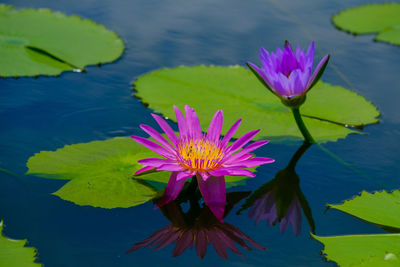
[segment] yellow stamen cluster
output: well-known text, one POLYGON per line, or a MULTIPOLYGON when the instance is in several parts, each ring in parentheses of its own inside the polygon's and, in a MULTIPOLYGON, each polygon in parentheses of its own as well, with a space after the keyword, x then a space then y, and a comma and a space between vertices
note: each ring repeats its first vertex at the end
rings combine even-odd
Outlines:
POLYGON ((196 140, 191 140, 185 141, 180 143, 178 147, 179 157, 181 161, 182 166, 188 169, 195 171, 202 171, 215 169, 221 165, 221 161, 224 155, 223 151, 219 145, 209 141, 205 139, 198 139, 196 140))

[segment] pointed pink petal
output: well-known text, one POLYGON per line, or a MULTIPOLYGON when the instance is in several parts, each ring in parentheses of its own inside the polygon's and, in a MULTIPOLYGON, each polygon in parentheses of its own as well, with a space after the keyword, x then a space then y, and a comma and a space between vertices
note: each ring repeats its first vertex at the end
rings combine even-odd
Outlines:
POLYGON ((177 181, 184 179, 190 178, 191 177, 195 175, 195 172, 189 171, 184 171, 186 172, 182 172, 178 173, 177 177, 177 181))
POLYGON ((171 145, 163 136, 150 126, 142 124, 141 126, 140 124, 141 129, 143 130, 152 137, 160 144, 167 149, 173 154, 175 154, 175 150, 171 147, 171 145))
POLYGON ((262 141, 257 141, 247 146, 237 153, 229 157, 225 162, 228 163, 234 162, 235 160, 248 153, 253 151, 262 146, 270 142, 267 140, 260 140, 262 141))
POLYGON ((201 128, 199 119, 198 119, 197 115, 193 109, 187 105, 185 105, 185 109, 186 121, 188 128, 188 133, 191 138, 201 138, 202 136, 201 128))
POLYGON ((241 122, 241 119, 237 120, 228 131, 222 140, 221 143, 222 146, 226 146, 234 134, 237 130, 241 122))
POLYGON ((162 130, 163 130, 174 145, 177 146, 178 142, 178 140, 173 130, 172 129, 164 119, 159 116, 155 114, 151 114, 153 117, 157 122, 162 130))
POLYGON ((226 166, 232 167, 237 166, 244 166, 245 168, 249 168, 257 166, 274 162, 275 160, 270 158, 260 157, 254 157, 256 158, 252 158, 242 161, 234 162, 234 163, 227 165, 223 165, 226 166))
POLYGON ((220 222, 222 222, 224 215, 226 200, 226 191, 225 180, 223 176, 218 177, 212 176, 207 179, 205 182, 200 175, 197 175, 197 180, 199 187, 201 193, 203 197, 205 203, 220 222))
POLYGON ((166 234, 163 239, 160 239, 159 242, 160 242, 158 246, 153 249, 157 250, 161 249, 174 242, 175 242, 181 233, 179 230, 175 230, 172 226, 171 229, 172 231, 166 234))
POLYGON ((228 175, 228 171, 221 169, 217 169, 219 170, 212 170, 208 171, 209 174, 213 176, 223 176, 228 175))
POLYGON ((256 175, 250 171, 248 170, 242 169, 238 169, 236 170, 228 170, 227 169, 228 175, 233 176, 240 176, 255 177, 256 175))
POLYGON ((237 248, 232 240, 227 234, 222 231, 216 231, 216 233, 217 237, 222 241, 220 242, 224 244, 224 247, 228 247, 231 251, 239 255, 244 259, 246 258, 242 255, 242 254, 237 248))
POLYGON ((206 172, 199 172, 199 173, 204 181, 205 181, 211 176, 206 172))
POLYGON ((250 132, 247 133, 234 142, 228 149, 229 154, 231 154, 235 152, 241 148, 249 142, 250 142, 252 138, 256 135, 257 135, 260 130, 258 129, 259 130, 254 130, 250 132))
POLYGON ((173 157, 173 155, 165 149, 165 148, 154 142, 145 138, 137 136, 131 136, 135 141, 148 148, 164 157, 169 158, 173 157))
POLYGON ((185 183, 185 180, 183 180, 177 181, 177 172, 172 172, 168 183, 162 198, 158 203, 157 206, 160 207, 166 204, 175 199, 179 194, 183 187, 185 183))
POLYGON ((135 176, 147 171, 148 171, 156 168, 152 166, 146 166, 142 168, 135 172, 134 175, 135 176))
POLYGON ((208 129, 207 134, 207 139, 208 139, 215 143, 219 140, 223 123, 223 114, 222 110, 218 110, 213 117, 208 129))
POLYGON ((187 125, 186 120, 181 111, 175 106, 174 107, 174 108, 178 125, 180 136, 180 138, 187 138, 188 136, 188 129, 187 125))
POLYGON ((147 158, 145 159, 138 160, 138 164, 139 163, 143 165, 146 165, 154 167, 157 167, 164 164, 170 164, 175 162, 169 159, 151 158, 147 158))
POLYGON ((184 171, 185 169, 178 163, 172 164, 174 163, 168 163, 166 164, 161 165, 156 169, 159 171, 184 171))
POLYGON ((150 244, 156 240, 163 234, 165 233, 165 228, 158 231, 157 231, 152 235, 146 239, 142 241, 135 244, 132 248, 125 252, 127 254, 137 250, 138 249, 146 246, 150 244))

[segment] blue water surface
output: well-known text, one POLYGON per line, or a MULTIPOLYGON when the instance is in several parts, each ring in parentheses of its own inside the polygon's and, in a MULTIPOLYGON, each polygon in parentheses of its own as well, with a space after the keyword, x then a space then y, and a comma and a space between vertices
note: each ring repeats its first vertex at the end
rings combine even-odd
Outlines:
MULTIPOLYGON (((392 190, 398 187, 400 168, 398 163, 400 147, 400 120, 398 104, 400 97, 400 84, 398 80, 400 65, 400 47, 373 41, 373 35, 353 36, 338 30, 331 24, 331 15, 345 8, 366 3, 371 0, 325 1, 255 0, 251 1, 137 0, 60 0, 56 1, 42 0, 4 1, 18 8, 46 8, 91 19, 116 32, 125 41, 126 49, 122 57, 115 63, 89 67, 86 73, 65 72, 59 77, 0 79, 0 166, 23 176, 21 180, 0 171, 0 216, 5 222, 4 234, 14 239, 26 239, 39 251, 38 261, 47 266, 264 266, 335 266, 334 262, 326 262, 320 252, 323 246, 310 237, 308 224, 303 216, 301 234, 295 237, 291 229, 281 235, 278 225, 269 227, 263 222, 256 226, 245 211, 241 216, 232 211, 225 221, 236 226, 268 250, 242 251, 246 260, 230 252, 228 260, 222 260, 210 246, 204 259, 199 259, 194 250, 188 250, 181 257, 171 258, 173 245, 156 252, 147 247, 126 255, 125 251, 170 223, 151 203, 129 208, 105 209, 76 205, 51 194, 59 189, 66 182, 22 175, 27 171, 26 162, 29 157, 43 150, 55 150, 65 145, 107 139, 115 136, 144 135, 138 125, 144 123, 154 124, 147 108, 133 94, 131 83, 139 76, 157 69, 182 65, 244 65, 246 61, 258 62, 258 52, 261 45, 270 50, 282 45, 286 39, 305 48, 313 39, 316 43, 316 56, 320 58, 327 53, 331 53, 331 59, 323 78, 327 82, 348 88, 364 96, 378 107, 381 113, 380 124, 366 127, 367 135, 353 135, 334 143, 326 143, 325 147, 366 174, 362 176, 329 157, 317 147, 311 147, 296 165, 301 187, 311 207, 316 226, 316 234, 321 236, 349 234, 382 233, 381 229, 334 210, 325 211, 327 203, 339 203, 365 190, 392 190)), ((272 143, 257 151, 257 155, 276 158, 276 162, 258 168, 258 177, 248 181, 246 185, 230 189, 230 191, 255 190, 274 177, 277 172, 285 167, 298 146, 272 143)))

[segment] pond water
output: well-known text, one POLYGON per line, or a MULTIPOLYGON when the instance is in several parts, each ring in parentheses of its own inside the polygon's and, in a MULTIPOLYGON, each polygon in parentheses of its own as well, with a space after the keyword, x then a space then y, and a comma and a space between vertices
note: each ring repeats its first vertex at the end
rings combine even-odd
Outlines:
MULTIPOLYGON (((285 39, 305 47, 314 39, 318 59, 327 53, 331 53, 331 60, 323 77, 324 81, 350 89, 364 96, 378 107, 381 113, 380 124, 365 127, 366 135, 351 135, 334 143, 323 144, 326 148, 365 174, 361 175, 334 160, 315 146, 308 149, 297 164, 296 171, 300 178, 300 187, 312 211, 316 234, 320 236, 384 232, 376 227, 334 210, 325 211, 327 203, 339 203, 365 190, 397 189, 399 180, 400 122, 398 103, 400 96, 400 84, 398 80, 400 65, 400 47, 372 41, 374 35, 354 36, 338 30, 330 23, 331 15, 345 8, 373 1, 352 0, 348 1, 293 1, 287 0, 221 1, 91 0, 16 1, 4 1, 19 8, 47 8, 92 19, 114 31, 125 41, 126 49, 122 57, 115 63, 89 67, 86 73, 64 73, 59 77, 0 79, 0 166, 21 175, 21 180, 0 171, 0 218, 5 219, 4 235, 16 239, 27 239, 39 252, 38 261, 48 266, 202 266, 335 266, 333 262, 326 262, 320 254, 322 245, 310 237, 310 227, 303 213, 300 235, 295 236, 291 228, 281 235, 279 225, 269 226, 263 221, 256 226, 246 211, 236 214, 241 204, 237 205, 224 220, 267 249, 247 251, 239 246, 246 260, 229 251, 229 260, 222 259, 210 245, 204 259, 197 258, 195 250, 187 250, 180 257, 172 258, 173 244, 157 251, 145 247, 126 255, 125 251, 171 223, 151 202, 131 208, 105 209, 74 205, 51 194, 66 182, 22 175, 27 171, 25 163, 30 156, 43 150, 55 150, 65 145, 107 139, 115 136, 144 135, 138 125, 143 123, 154 125, 149 110, 133 94, 131 83, 139 76, 157 69, 182 65, 244 65, 246 61, 258 62, 259 47, 263 46, 270 50, 282 45, 285 39)), ((300 145, 286 145, 272 142, 258 151, 257 155, 275 158, 277 162, 259 167, 257 177, 249 180, 243 186, 231 188, 227 191, 253 191, 274 178, 278 171, 285 168, 300 145)))

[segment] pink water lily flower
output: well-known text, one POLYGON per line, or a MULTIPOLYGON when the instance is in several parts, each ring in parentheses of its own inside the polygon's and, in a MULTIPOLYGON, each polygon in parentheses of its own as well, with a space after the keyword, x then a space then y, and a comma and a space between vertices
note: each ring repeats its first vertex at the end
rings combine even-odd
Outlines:
POLYGON ((154 114, 152 115, 166 135, 169 141, 153 128, 147 125, 139 125, 143 130, 155 139, 158 143, 139 136, 131 136, 134 140, 157 153, 164 158, 150 158, 139 160, 145 167, 137 171, 135 175, 154 169, 158 171, 172 171, 171 175, 162 199, 157 206, 163 206, 177 197, 187 179, 196 175, 199 188, 205 203, 219 220, 223 218, 226 200, 225 175, 255 177, 254 173, 246 169, 275 161, 271 158, 255 157, 250 152, 268 143, 266 140, 255 142, 245 147, 260 130, 255 130, 247 133, 229 145, 230 140, 240 125, 241 119, 234 123, 222 139, 221 132, 223 121, 223 110, 218 110, 214 116, 206 134, 202 133, 198 117, 193 108, 185 105, 185 117, 175 105, 174 107, 179 129, 179 136, 177 136, 165 120, 154 114))
POLYGON ((270 53, 261 47, 261 51, 259 55, 262 65, 259 67, 249 61, 247 64, 253 72, 267 88, 279 97, 287 106, 299 106, 304 102, 306 93, 314 86, 324 72, 329 59, 329 54, 325 55, 319 63, 313 72, 314 58, 314 54, 315 50, 314 46, 314 42, 311 43, 306 52, 298 46, 294 52, 289 44, 286 40, 284 49, 278 48, 275 53, 270 53))

